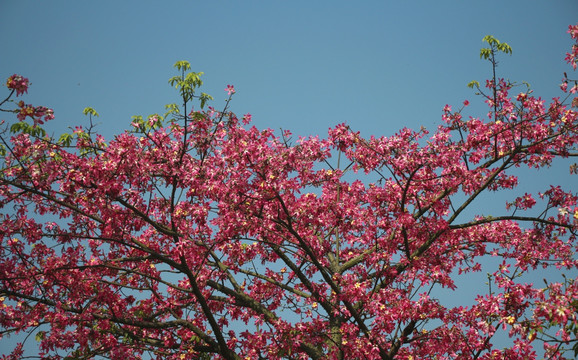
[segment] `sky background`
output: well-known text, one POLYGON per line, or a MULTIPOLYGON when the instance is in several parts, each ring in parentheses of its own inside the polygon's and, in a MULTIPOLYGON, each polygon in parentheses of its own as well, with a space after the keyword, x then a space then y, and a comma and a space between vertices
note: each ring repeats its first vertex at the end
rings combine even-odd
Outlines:
MULTIPOLYGON (((88 120, 81 112, 89 105, 100 113, 97 130, 108 138, 130 127, 131 116, 164 113, 164 104, 178 102, 177 92, 168 85, 168 79, 177 74, 172 65, 179 60, 190 61, 193 71, 205 73, 203 91, 214 96, 213 106, 219 109, 224 105, 226 84, 233 84, 237 90, 231 109, 238 114, 251 113, 257 128, 290 129, 297 136, 315 135, 326 136, 328 128, 344 121, 365 136, 391 135, 403 127, 434 129, 441 121, 442 109, 446 103, 458 108, 466 98, 473 104, 463 113, 467 116, 484 117, 488 109, 466 84, 472 80, 483 81, 491 76, 491 65, 479 57, 483 36, 490 34, 512 46, 513 56, 500 56, 498 75, 520 82, 528 81, 536 93, 546 99, 562 95, 558 88, 564 71, 574 78, 578 77, 563 60, 572 43, 566 28, 578 21, 578 1, 574 0, 398 1, 194 1, 50 1, 0 0, 0 32, 2 39, 0 54, 0 78, 5 79, 15 73, 28 77, 32 83, 25 102, 54 108, 56 119, 45 127, 57 135, 76 125, 88 125, 88 120)), ((569 183, 567 165, 544 176, 535 176, 522 185, 522 190, 552 182, 569 183)), ((0 119, 13 120, 5 113, 0 113, 0 119)), ((8 92, 3 86, 0 97, 8 92)))
MULTIPOLYGON (((571 43, 566 27, 577 21, 578 1, 370 1, 164 1, 86 1, 20 1, 0 0, 0 31, 3 41, 0 59, 0 78, 4 79, 16 72, 28 77, 32 83, 26 102, 55 108, 56 120, 48 127, 58 133, 72 126, 88 123, 81 111, 89 105, 99 111, 100 131, 110 136, 129 127, 131 116, 164 112, 164 104, 178 102, 177 93, 166 82, 176 73, 172 65, 179 60, 189 60, 195 72, 204 72, 204 91, 214 96, 213 106, 222 108, 226 95, 223 90, 227 84, 234 84, 237 91, 231 109, 239 114, 252 113, 255 126, 288 129, 299 135, 326 135, 329 128, 344 121, 364 135, 390 135, 404 126, 417 129, 422 125, 432 129, 439 124, 443 105, 460 105, 465 98, 476 104, 475 93, 465 86, 471 80, 483 81, 492 73, 489 63, 479 59, 482 38, 489 33, 513 46, 513 56, 502 56, 497 74, 518 81, 528 81, 537 93, 547 98, 559 95, 557 90, 563 72, 570 69, 562 60, 571 43)), ((482 116, 487 109, 473 106, 467 115, 482 116)))

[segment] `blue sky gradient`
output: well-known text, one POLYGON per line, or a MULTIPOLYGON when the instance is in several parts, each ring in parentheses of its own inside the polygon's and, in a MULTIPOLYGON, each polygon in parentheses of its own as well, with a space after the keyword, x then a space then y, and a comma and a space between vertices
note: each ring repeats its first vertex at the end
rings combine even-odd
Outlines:
MULTIPOLYGON (((89 105, 100 113, 97 130, 108 138, 130 127, 131 116, 164 112, 164 105, 179 101, 176 91, 168 85, 168 79, 177 74, 172 65, 179 60, 190 60, 193 71, 204 72, 204 91, 214 96, 213 106, 219 109, 224 105, 226 84, 234 84, 237 90, 231 109, 238 114, 252 113, 255 127, 289 130, 296 135, 326 135, 328 129, 343 121, 366 136, 391 135, 403 127, 434 129, 441 121, 442 109, 446 103, 459 107, 466 98, 472 103, 464 116, 484 117, 488 109, 466 84, 472 80, 483 81, 491 76, 490 64, 479 57, 483 36, 490 34, 512 46, 514 55, 500 57, 498 75, 519 82, 528 81, 536 93, 546 99, 562 95, 558 87, 565 71, 573 78, 578 77, 563 60, 572 43, 566 28, 578 20, 578 2, 574 0, 398 1, 195 1, 32 1, 0 0, 0 33, 3 41, 0 59, 0 77, 3 81, 14 72, 28 77, 32 83, 25 102, 52 107, 57 118, 45 127, 57 135, 77 125, 88 126, 88 120, 81 112, 89 105)), ((555 178, 534 176, 520 190, 543 189, 555 178)), ((568 185, 568 169, 566 165, 554 171, 556 182, 568 185)), ((495 208, 495 199, 487 198, 482 205, 495 208)), ((9 115, 0 112, 0 119, 13 120, 9 115)), ((0 95, 8 93, 4 87, 0 95)))
MULTIPOLYGON (((57 118, 49 127, 58 133, 71 126, 87 123, 81 112, 88 105, 100 112, 101 131, 110 136, 128 127, 132 115, 146 115, 163 112, 165 104, 178 101, 176 93, 166 82, 175 73, 172 65, 178 60, 190 60, 194 71, 204 71, 205 91, 215 97, 214 107, 222 106, 226 95, 222 88, 233 83, 238 91, 231 108, 239 114, 252 113, 256 126, 289 129, 298 135, 326 134, 329 127, 345 121, 364 135, 390 135, 404 126, 434 128, 440 121, 442 107, 446 104, 459 105, 465 99, 477 104, 474 93, 465 84, 474 79, 481 81, 490 76, 490 65, 478 58, 483 36, 491 34, 513 46, 514 54, 500 59, 499 74, 516 81, 528 81, 538 93, 547 98, 558 95, 557 87, 564 71, 569 69, 562 59, 572 42, 566 32, 568 24, 576 23, 577 1, 408 1, 290 1, 190 1, 19 1, 1 0, 0 5, 0 30, 4 41, 0 65, 0 77, 4 79, 14 73, 21 73, 33 82, 27 102, 53 107, 57 118)), ((469 115, 482 116, 487 110, 482 107, 473 107, 469 115)))

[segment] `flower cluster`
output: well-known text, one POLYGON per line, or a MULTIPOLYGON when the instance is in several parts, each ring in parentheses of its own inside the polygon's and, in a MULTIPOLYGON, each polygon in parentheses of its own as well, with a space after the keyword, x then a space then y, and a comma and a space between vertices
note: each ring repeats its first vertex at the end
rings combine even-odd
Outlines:
POLYGON ((29 104, 25 104, 22 100, 18 104, 19 110, 17 114, 18 120, 23 121, 28 117, 32 118, 35 125, 40 125, 47 121, 54 119, 54 114, 53 110, 43 106, 34 106, 29 104))
MULTIPOLYGON (((539 168, 543 177, 554 160, 578 155, 578 112, 557 98, 548 102, 529 93, 510 96, 511 84, 501 78, 487 82, 489 117, 467 118, 453 108, 445 105, 440 126, 434 131, 403 129, 392 135, 366 138, 343 123, 330 129, 326 138, 309 137, 290 143, 291 134, 248 126, 252 116, 237 117, 231 111, 209 108, 166 120, 158 115, 133 121, 134 131, 120 133, 105 144, 104 138, 78 126, 64 141, 31 135, 20 122, 22 130, 1 141, 10 148, 0 160, 0 217, 0 333, 36 331, 41 358, 55 357, 60 352, 82 357, 100 356, 118 360, 143 356, 167 359, 435 359, 536 359, 536 349, 544 348, 548 357, 561 360, 576 341, 578 282, 527 284, 525 275, 536 268, 574 273, 578 268, 578 193, 555 185, 537 194, 520 191, 528 173, 539 168), (455 276, 488 273, 487 284, 476 289, 469 304, 455 303, 464 287, 455 276), (490 216, 475 207, 484 195, 499 203, 490 216), (513 345, 500 349, 494 339, 510 337, 513 345)), ((19 102, 18 119, 33 118, 36 126, 53 117, 52 110, 19 102)), ((13 357, 21 355, 22 346, 17 345, 13 357)), ((235 87, 228 85, 225 91, 234 95, 235 87)))
MULTIPOLYGON (((578 44, 573 44, 570 52, 566 54, 566 59, 565 57, 566 62, 570 64, 573 68, 575 71, 577 67, 578 51, 578 44)), ((569 25, 568 30, 569 35, 570 34, 571 38, 576 40, 577 42, 578 40, 578 25, 569 25)))
POLYGON ((14 74, 7 79, 6 85, 8 88, 16 91, 17 96, 19 96, 25 93, 27 93, 29 85, 29 80, 26 78, 16 74, 14 74))

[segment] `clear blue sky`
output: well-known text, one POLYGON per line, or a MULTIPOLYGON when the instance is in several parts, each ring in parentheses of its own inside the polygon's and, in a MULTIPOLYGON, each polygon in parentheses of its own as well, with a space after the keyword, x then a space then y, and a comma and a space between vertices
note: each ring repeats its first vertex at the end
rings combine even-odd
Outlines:
POLYGON ((513 80, 530 82, 538 93, 548 97, 554 96, 563 72, 569 70, 562 60, 572 41, 566 33, 568 25, 578 21, 578 2, 574 0, 558 1, 527 0, 489 1, 175 1, 24 1, 0 0, 0 32, 2 39, 0 79, 18 72, 33 82, 27 101, 53 107, 57 118, 50 128, 57 132, 87 122, 81 113, 85 106, 93 106, 100 114, 101 130, 110 135, 128 127, 131 115, 163 112, 165 104, 179 101, 167 81, 174 73, 172 66, 176 60, 190 60, 194 71, 204 71, 205 91, 215 97, 215 107, 222 106, 225 96, 222 88, 233 83, 238 91, 233 103, 235 113, 253 113, 256 126, 291 129, 297 134, 326 134, 328 127, 345 121, 366 136, 391 134, 403 126, 432 128, 440 121, 441 109, 446 103, 458 105, 465 99, 475 102, 473 92, 465 86, 471 79, 483 80, 491 74, 488 64, 478 58, 482 36, 491 34, 513 46, 514 54, 500 60, 499 73, 513 80))
MULTIPOLYGON (((0 0, 0 77, 2 81, 15 72, 27 77, 33 82, 25 102, 54 108, 56 119, 46 127, 59 134, 71 126, 88 124, 81 111, 89 105, 100 113, 99 130, 108 137, 129 127, 131 116, 163 112, 165 103, 179 102, 176 93, 166 81, 175 74, 172 65, 178 60, 190 60, 194 71, 204 71, 205 91, 215 97, 214 106, 218 108, 224 104, 226 84, 234 84, 237 90, 231 109, 239 114, 252 113, 255 126, 288 129, 299 135, 326 135, 328 128, 344 121, 364 135, 390 135, 403 127, 418 128, 422 125, 432 129, 440 122, 444 104, 460 105, 467 98, 473 105, 466 115, 481 116, 487 111, 466 85, 471 80, 483 81, 491 75, 490 65, 478 58, 483 36, 491 34, 513 46, 513 56, 502 57, 498 69, 500 75, 516 81, 529 81, 536 93, 547 99, 560 94, 558 88, 564 71, 570 72, 563 59, 571 44, 566 27, 578 21, 578 0, 394 1, 251 1, 57 1, 0 0)), ((564 181, 568 174, 566 166, 555 180, 564 181)), ((533 183, 553 180, 535 177, 533 183)))

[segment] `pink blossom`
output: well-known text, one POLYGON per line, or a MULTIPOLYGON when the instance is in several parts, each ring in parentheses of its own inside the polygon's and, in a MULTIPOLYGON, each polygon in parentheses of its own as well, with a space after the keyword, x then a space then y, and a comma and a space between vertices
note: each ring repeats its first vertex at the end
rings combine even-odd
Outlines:
MULTIPOLYGON (((120 359, 147 357, 174 359, 223 358, 238 359, 421 359, 478 358, 523 359, 536 357, 534 349, 543 347, 559 360, 575 336, 578 281, 525 283, 532 269, 577 271, 578 196, 572 186, 553 186, 537 194, 521 191, 533 175, 551 179, 550 164, 573 154, 578 144, 577 110, 558 98, 547 101, 528 92, 510 96, 511 84, 502 79, 489 83, 491 121, 483 116, 466 118, 446 104, 440 125, 432 130, 403 128, 391 135, 365 137, 351 125, 340 123, 323 135, 293 139, 290 132, 252 127, 250 113, 240 119, 227 107, 219 111, 211 107, 191 114, 195 121, 178 116, 164 123, 155 115, 146 120, 155 130, 139 133, 125 131, 106 140, 94 128, 75 127, 66 144, 16 121, 33 119, 35 125, 54 116, 49 108, 18 102, 13 113, 16 133, 2 137, 4 151, 0 184, 0 206, 9 210, 0 214, 0 331, 36 332, 41 358, 64 353, 120 359), (454 276, 487 273, 467 305, 456 303, 464 284, 454 276), (513 346, 496 350, 496 338, 510 335, 513 346), (479 208, 478 198, 490 198, 496 206, 479 208)), ((131 125, 140 128, 144 123, 139 119, 131 125)), ((234 95, 233 85, 224 90, 234 95)), ((12 357, 21 356, 18 346, 12 357)))
POLYGON ((571 51, 567 53, 565 58, 566 62, 570 64, 573 68, 575 71, 577 67, 578 51, 578 25, 573 25, 575 26, 570 25, 568 31, 572 38, 576 40, 576 43, 572 45, 571 51))
POLYGON ((24 93, 28 93, 27 92, 29 85, 29 81, 28 79, 16 74, 14 74, 7 79, 6 86, 10 89, 16 90, 17 97, 24 93))
POLYGON ((227 95, 231 95, 235 93, 236 92, 234 86, 232 85, 227 85, 227 88, 226 86, 225 91, 229 94, 227 95))
POLYGON ((29 104, 25 104, 23 101, 19 101, 17 105, 20 107, 17 114, 17 118, 22 121, 29 117, 33 119, 34 124, 42 124, 46 121, 54 119, 54 113, 52 109, 47 108, 43 106, 33 106, 29 104))
POLYGON ((154 115, 149 117, 148 122, 151 127, 155 125, 155 124, 160 121, 159 120, 158 115, 154 115))

